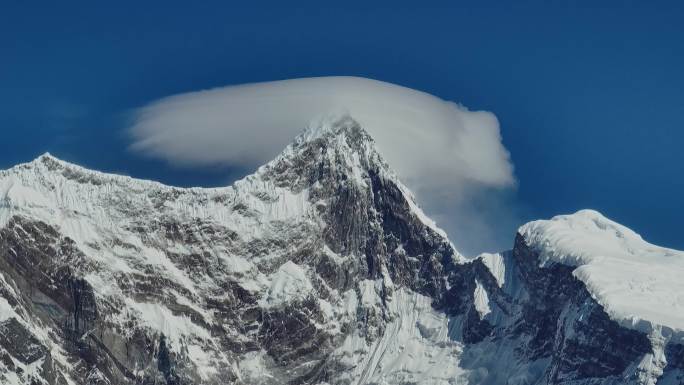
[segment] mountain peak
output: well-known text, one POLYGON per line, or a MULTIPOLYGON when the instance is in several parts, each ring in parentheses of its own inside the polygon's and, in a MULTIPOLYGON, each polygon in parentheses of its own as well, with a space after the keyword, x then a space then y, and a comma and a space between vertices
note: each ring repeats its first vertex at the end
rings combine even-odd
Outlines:
POLYGON ((374 142, 371 137, 361 125, 358 121, 353 118, 349 113, 337 114, 329 115, 323 118, 313 120, 304 132, 299 135, 294 142, 304 142, 311 141, 323 138, 330 138, 343 135, 368 142, 374 142))
POLYGON ((38 160, 49 159, 53 159, 57 160, 57 158, 53 156, 50 152, 46 152, 42 154, 35 159, 36 161, 38 160))
POLYGON ((64 178, 84 183, 102 183, 106 180, 111 181, 118 179, 121 183, 121 178, 132 179, 128 177, 93 170, 58 158, 48 152, 46 152, 29 162, 15 165, 14 167, 0 171, 0 175, 14 175, 22 180, 22 183, 35 183, 48 184, 53 183, 60 178, 64 178))
MULTIPOLYGON (((374 140, 367 132, 358 121, 348 114, 331 115, 312 121, 304 131, 296 137, 274 161, 277 162, 284 158, 290 158, 294 156, 308 156, 310 160, 336 162, 347 160, 355 166, 373 167, 378 165, 385 172, 393 174, 389 167, 384 161, 377 150, 374 140), (326 159, 316 156, 325 153, 336 156, 326 159), (360 162, 361 158, 365 162, 360 162)), ((359 172, 350 168, 351 172, 359 172)))
MULTIPOLYGON (((298 191, 309 189, 314 196, 324 190, 326 195, 330 196, 342 193, 356 195, 356 199, 371 199, 378 191, 392 185, 394 195, 403 199, 420 222, 445 239, 449 237, 422 211, 411 191, 401 181, 399 177, 385 161, 377 149, 375 142, 359 122, 348 114, 328 116, 311 123, 307 129, 295 138, 277 158, 259 168, 255 176, 274 182, 278 187, 288 187, 298 191)), ((451 246, 458 260, 463 257, 451 246)))
POLYGON ((293 183, 297 189, 305 188, 329 176, 355 181, 358 186, 365 186, 364 179, 371 170, 385 177, 397 178, 379 154, 371 137, 359 123, 348 114, 342 115, 333 115, 314 121, 285 148, 276 158, 259 168, 256 174, 267 179, 277 180, 278 185, 282 186, 286 183, 293 183))
POLYGON ((63 160, 53 155, 49 152, 45 152, 29 162, 16 165, 14 168, 18 168, 22 169, 27 168, 33 169, 38 168, 45 168, 50 171, 60 170, 69 167, 84 169, 82 167, 72 163, 63 160))
POLYGON ((45 152, 34 159, 31 161, 27 163, 33 165, 42 164, 65 164, 66 162, 54 156, 49 152, 45 152))
POLYGON ((37 158, 36 160, 42 163, 51 168, 56 168, 75 167, 82 168, 82 167, 72 163, 68 162, 57 157, 48 152, 46 152, 37 158))

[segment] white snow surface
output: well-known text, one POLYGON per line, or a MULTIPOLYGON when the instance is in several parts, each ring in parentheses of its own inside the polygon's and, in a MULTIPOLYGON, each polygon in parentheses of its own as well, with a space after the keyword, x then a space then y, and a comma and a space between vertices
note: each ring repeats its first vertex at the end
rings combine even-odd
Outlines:
POLYGON ((490 307, 488 295, 486 290, 482 284, 476 279, 475 281, 476 285, 473 298, 474 298, 474 306, 480 317, 480 319, 484 319, 487 315, 491 313, 492 311, 490 307))
POLYGON ((271 278, 270 286, 260 304, 265 308, 276 306, 303 299, 307 297, 313 290, 313 286, 308 278, 304 269, 292 261, 285 262, 271 278))
POLYGON ((494 254, 488 253, 484 253, 475 258, 481 259, 481 260, 489 270, 496 280, 499 287, 503 287, 505 283, 506 270, 503 256, 499 253, 494 254))
MULTIPOLYGON (((468 372, 459 366, 459 359, 463 349, 462 344, 449 337, 449 318, 443 313, 434 310, 431 305, 432 299, 402 288, 393 293, 387 309, 391 320, 382 336, 369 344, 365 337, 355 332, 348 336, 334 355, 342 357, 341 363, 350 367, 342 376, 343 380, 347 378, 355 384, 393 384, 408 383, 426 385, 443 385, 467 383, 468 372)), ((381 300, 378 294, 378 287, 382 285, 379 281, 366 280, 359 282, 362 294, 361 303, 362 309, 379 309, 381 300)))
POLYGON ((638 234, 592 210, 581 210, 574 214, 556 216, 549 220, 534 221, 521 226, 518 231, 524 238, 528 246, 539 253, 540 265, 544 266, 555 262, 577 267, 572 274, 584 283, 592 295, 604 308, 610 317, 625 326, 649 333, 660 328, 663 335, 680 341, 684 340, 684 252, 653 245, 643 240, 638 234))

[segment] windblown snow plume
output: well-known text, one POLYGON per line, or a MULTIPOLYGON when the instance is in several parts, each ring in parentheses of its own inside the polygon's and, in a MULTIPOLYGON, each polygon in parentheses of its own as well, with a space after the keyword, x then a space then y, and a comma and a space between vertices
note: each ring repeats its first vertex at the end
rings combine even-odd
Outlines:
MULTIPOLYGON (((514 186, 515 180, 508 152, 502 145, 497 116, 487 111, 470 111, 465 107, 416 90, 384 82, 354 77, 319 77, 232 86, 170 96, 154 102, 136 111, 130 133, 133 139, 132 148, 144 154, 167 160, 174 165, 199 166, 219 164, 254 168, 270 159, 301 130, 331 116, 349 114, 365 128, 375 140, 379 150, 400 176, 421 198, 431 212, 447 213, 444 217, 470 219, 470 210, 461 209, 467 206, 468 196, 477 194, 483 189, 499 189, 514 186), (451 202, 445 207, 443 201, 451 202)), ((489 229, 486 223, 478 232, 478 238, 491 245, 492 239, 482 239, 489 229)), ((455 232, 467 231, 453 224, 446 223, 445 227, 455 232)), ((466 238, 475 239, 475 234, 469 234, 466 238)), ((505 230, 506 237, 514 228, 505 230)))

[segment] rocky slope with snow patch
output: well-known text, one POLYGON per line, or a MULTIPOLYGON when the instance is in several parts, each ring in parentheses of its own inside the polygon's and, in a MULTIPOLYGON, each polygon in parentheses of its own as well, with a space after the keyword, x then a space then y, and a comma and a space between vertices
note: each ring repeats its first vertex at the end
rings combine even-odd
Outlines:
MULTIPOLYGON (((667 296, 668 286, 637 275, 639 268, 619 270, 629 288, 653 293, 655 300, 674 299, 658 310, 653 303, 626 308, 604 284, 620 284, 612 276, 601 277, 602 263, 636 262, 649 257, 658 264, 670 261, 668 278, 680 273, 680 252, 667 252, 638 242, 624 228, 618 228, 629 255, 604 253, 600 237, 619 233, 598 219, 605 232, 589 243, 582 224, 561 228, 538 221, 522 227, 511 251, 467 259, 458 254, 440 229, 422 213, 409 192, 378 154, 371 138, 351 117, 343 117, 302 133, 283 153, 253 174, 227 188, 180 188, 87 170, 47 155, 0 173, 0 384, 587 384, 678 384, 683 382, 684 346, 677 336, 683 315, 677 306, 677 282, 667 296), (650 324, 627 322, 629 314, 650 324)), ((573 215, 581 223, 587 213, 573 215)))

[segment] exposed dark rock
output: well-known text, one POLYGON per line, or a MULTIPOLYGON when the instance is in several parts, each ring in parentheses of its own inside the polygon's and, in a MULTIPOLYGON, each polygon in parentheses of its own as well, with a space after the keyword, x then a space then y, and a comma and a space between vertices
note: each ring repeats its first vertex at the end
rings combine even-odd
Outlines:
POLYGON ((38 339, 15 318, 11 318, 6 321, 0 323, 0 344, 9 354, 25 364, 30 364, 45 356, 47 352, 46 347, 41 344, 38 339))

